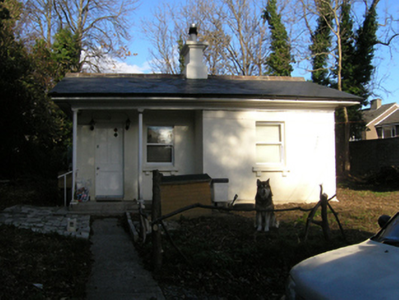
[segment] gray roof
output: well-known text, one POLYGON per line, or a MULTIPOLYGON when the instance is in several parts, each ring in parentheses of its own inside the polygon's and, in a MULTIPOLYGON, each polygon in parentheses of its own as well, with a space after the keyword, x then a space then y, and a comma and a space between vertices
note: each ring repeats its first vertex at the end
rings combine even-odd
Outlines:
POLYGON ((363 120, 367 123, 368 123, 380 116, 388 110, 393 106, 396 104, 394 103, 389 103, 391 104, 386 104, 382 105, 377 109, 366 109, 362 111, 363 116, 363 120))
POLYGON ((377 126, 382 125, 388 125, 392 124, 399 123, 399 110, 397 110, 388 117, 378 124, 377 125, 377 126))
POLYGON ((69 74, 50 91, 50 95, 54 98, 61 97, 150 97, 214 98, 281 99, 289 99, 349 101, 360 101, 361 98, 353 95, 306 81, 302 78, 289 77, 247 76, 210 76, 206 79, 186 79, 181 75, 134 74, 69 74))

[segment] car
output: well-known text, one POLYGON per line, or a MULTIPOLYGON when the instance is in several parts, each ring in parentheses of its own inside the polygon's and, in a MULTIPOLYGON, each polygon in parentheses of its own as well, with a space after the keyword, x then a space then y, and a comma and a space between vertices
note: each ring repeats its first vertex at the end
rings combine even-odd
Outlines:
POLYGON ((378 220, 381 228, 376 235, 361 243, 326 252, 309 258, 294 266, 290 272, 285 295, 285 300, 297 300, 304 299, 308 300, 335 299, 341 300, 346 299, 399 299, 399 212, 393 218, 383 214, 378 220))

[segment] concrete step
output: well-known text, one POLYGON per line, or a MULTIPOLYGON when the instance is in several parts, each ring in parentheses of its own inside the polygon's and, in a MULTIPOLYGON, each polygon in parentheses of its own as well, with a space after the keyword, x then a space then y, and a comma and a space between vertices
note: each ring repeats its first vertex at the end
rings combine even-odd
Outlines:
POLYGON ((138 211, 138 205, 136 201, 120 201, 98 202, 94 201, 82 202, 74 202, 76 201, 70 203, 69 210, 76 213, 81 213, 93 215, 109 215, 122 214, 128 211, 138 211))

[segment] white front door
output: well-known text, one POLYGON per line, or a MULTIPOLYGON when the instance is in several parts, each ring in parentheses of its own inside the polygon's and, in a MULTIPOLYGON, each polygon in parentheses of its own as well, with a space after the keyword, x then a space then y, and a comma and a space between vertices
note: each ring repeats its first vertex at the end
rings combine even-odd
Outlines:
POLYGON ((95 160, 96 176, 95 191, 96 189, 96 200, 119 200, 123 198, 123 127, 119 125, 118 126, 106 127, 96 126, 95 130, 96 134, 96 156, 95 160))

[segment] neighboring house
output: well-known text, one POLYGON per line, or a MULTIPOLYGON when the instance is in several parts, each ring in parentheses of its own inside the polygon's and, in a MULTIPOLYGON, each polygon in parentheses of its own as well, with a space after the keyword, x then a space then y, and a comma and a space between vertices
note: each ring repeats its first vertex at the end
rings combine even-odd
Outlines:
POLYGON ((381 99, 376 99, 371 101, 371 105, 369 109, 362 110, 363 115, 363 119, 366 124, 366 130, 362 134, 362 140, 383 139, 395 137, 399 136, 399 104, 393 103, 382 105, 381 99))
POLYGON ((186 70, 184 75, 132 74, 68 74, 50 93, 53 101, 73 118, 73 180, 77 187, 88 186, 91 200, 152 200, 152 171, 158 169, 165 175, 207 174, 212 178, 228 178, 226 198, 216 200, 232 200, 238 194, 238 202, 254 202, 257 179, 265 180, 270 178, 275 202, 313 202, 319 199, 319 184, 323 184, 324 190, 329 196, 334 195, 336 190, 334 113, 337 108, 358 104, 360 98, 352 95, 306 81, 302 78, 278 77, 208 76, 202 55, 206 44, 198 42, 195 34, 184 48, 186 70))

